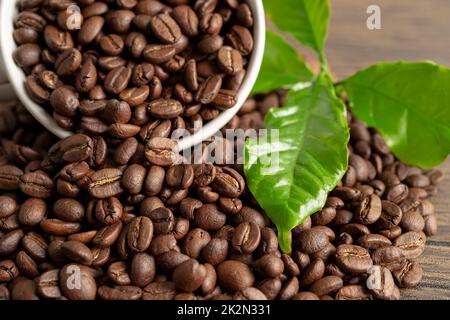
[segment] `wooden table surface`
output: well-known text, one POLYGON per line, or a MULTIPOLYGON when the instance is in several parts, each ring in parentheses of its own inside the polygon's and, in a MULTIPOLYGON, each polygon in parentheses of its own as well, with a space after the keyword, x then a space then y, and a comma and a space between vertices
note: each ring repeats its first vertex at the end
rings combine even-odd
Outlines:
MULTIPOLYGON (((338 78, 349 76, 359 69, 381 61, 393 61, 404 60, 408 61, 431 60, 450 67, 450 6, 448 0, 331 0, 332 8, 332 18, 327 46, 327 52, 332 70, 338 78), (367 15, 366 10, 371 3, 381 7, 382 29, 373 31, 367 30, 366 23, 367 15)), ((424 276, 421 284, 416 288, 401 291, 405 299, 450 299, 450 158, 441 168, 445 174, 445 178, 439 189, 439 194, 432 199, 438 215, 439 231, 437 235, 429 239, 424 255, 420 258, 424 271, 424 276)))

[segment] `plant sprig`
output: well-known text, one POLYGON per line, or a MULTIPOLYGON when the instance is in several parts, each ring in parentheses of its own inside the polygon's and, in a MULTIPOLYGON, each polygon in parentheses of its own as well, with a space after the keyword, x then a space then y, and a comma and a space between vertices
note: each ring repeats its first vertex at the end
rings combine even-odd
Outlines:
POLYGON ((265 121, 266 127, 278 130, 279 140, 277 144, 269 143, 270 139, 248 140, 245 146, 246 161, 244 168, 250 191, 277 227, 280 244, 284 252, 291 251, 289 231, 325 205, 327 193, 337 185, 348 166, 347 154, 348 130, 343 102, 337 96, 334 88, 347 93, 351 110, 363 121, 380 131, 391 150, 399 159, 411 165, 427 168, 443 162, 450 152, 450 96, 446 93, 450 85, 450 69, 427 62, 415 63, 377 64, 333 85, 324 49, 330 14, 329 0, 284 0, 282 4, 277 0, 264 0, 266 13, 280 31, 289 33, 299 41, 315 50, 321 63, 321 74, 315 77, 299 56, 280 35, 268 32, 265 56, 259 78, 254 93, 263 93, 280 87, 291 88, 286 107, 270 111, 265 121), (274 168, 263 159, 279 158, 278 167, 274 168), (312 84, 308 87, 296 92, 295 83, 312 84))

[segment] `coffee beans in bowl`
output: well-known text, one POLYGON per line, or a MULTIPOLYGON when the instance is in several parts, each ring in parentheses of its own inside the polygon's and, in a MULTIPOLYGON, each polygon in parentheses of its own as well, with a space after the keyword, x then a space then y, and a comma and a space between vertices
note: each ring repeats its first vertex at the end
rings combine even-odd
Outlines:
POLYGON ((14 61, 26 74, 25 88, 31 99, 47 111, 59 127, 70 132, 114 138, 137 137, 140 130, 164 123, 166 130, 153 135, 167 137, 176 129, 187 129, 191 134, 203 124, 215 119, 224 111, 236 105, 239 92, 248 72, 255 73, 257 69, 248 70, 255 50, 260 48, 257 61, 262 55, 263 45, 259 45, 253 35, 262 34, 263 19, 255 19, 253 10, 262 12, 262 7, 254 10, 245 0, 231 1, 161 1, 150 0, 128 1, 18 1, 19 14, 14 18, 14 38, 17 48, 13 54, 14 61))

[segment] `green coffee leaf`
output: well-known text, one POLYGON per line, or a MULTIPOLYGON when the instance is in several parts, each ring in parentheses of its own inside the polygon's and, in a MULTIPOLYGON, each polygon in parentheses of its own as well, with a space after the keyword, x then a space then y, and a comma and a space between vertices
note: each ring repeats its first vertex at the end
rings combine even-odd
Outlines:
POLYGON ((397 157, 408 164, 428 168, 435 166, 443 162, 450 152, 450 69, 429 62, 411 63, 399 62, 401 63, 381 63, 361 71, 344 81, 343 85, 348 95, 353 110, 357 117, 366 122, 370 127, 374 127, 380 131, 389 147, 397 157))
POLYGON ((333 189, 341 179, 347 168, 347 145, 349 137, 345 106, 335 95, 333 87, 328 77, 321 75, 311 87, 298 91, 291 91, 285 107, 271 110, 266 119, 266 125, 269 130, 267 139, 248 140, 245 146, 245 161, 244 168, 250 190, 258 202, 277 227, 279 242, 283 251, 287 252, 291 250, 290 230, 302 222, 310 215, 323 207, 327 197, 327 193, 333 189), (269 129, 279 129, 273 132, 269 129), (276 139, 278 131, 278 142, 276 139))
POLYGON ((313 74, 298 54, 284 39, 272 32, 268 31, 266 34, 266 46, 262 66, 257 80, 253 90, 254 93, 262 93, 281 88, 289 88, 300 83, 310 83, 313 77, 313 74))
POLYGON ((312 48, 323 58, 324 56, 324 46, 327 34, 330 14, 329 0, 283 0, 281 4, 279 0, 264 0, 264 4, 266 13, 278 28, 282 31, 290 33, 298 40, 302 43, 312 48))

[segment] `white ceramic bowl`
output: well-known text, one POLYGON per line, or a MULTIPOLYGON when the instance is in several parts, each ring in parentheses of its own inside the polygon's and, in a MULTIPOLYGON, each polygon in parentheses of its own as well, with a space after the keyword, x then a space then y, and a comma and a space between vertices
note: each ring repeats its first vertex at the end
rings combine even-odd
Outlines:
MULTIPOLYGON (((12 89, 30 113, 46 128, 57 136, 64 139, 72 133, 59 127, 54 121, 51 115, 29 97, 24 86, 25 80, 25 75, 21 69, 14 63, 12 56, 14 51, 17 47, 12 37, 14 29, 13 22, 18 12, 15 0, 0 0, 0 84, 5 82, 6 78, 11 84, 4 84, 0 89, 0 93, 5 92, 12 96, 12 89)), ((253 14, 254 20, 253 37, 254 35, 254 49, 247 68, 247 73, 242 85, 237 95, 237 102, 235 106, 220 113, 218 117, 205 125, 199 131, 192 135, 185 138, 179 142, 179 149, 183 150, 200 143, 213 135, 227 124, 239 110, 248 97, 257 78, 262 62, 265 44, 265 21, 264 10, 262 0, 247 0, 253 14)))

